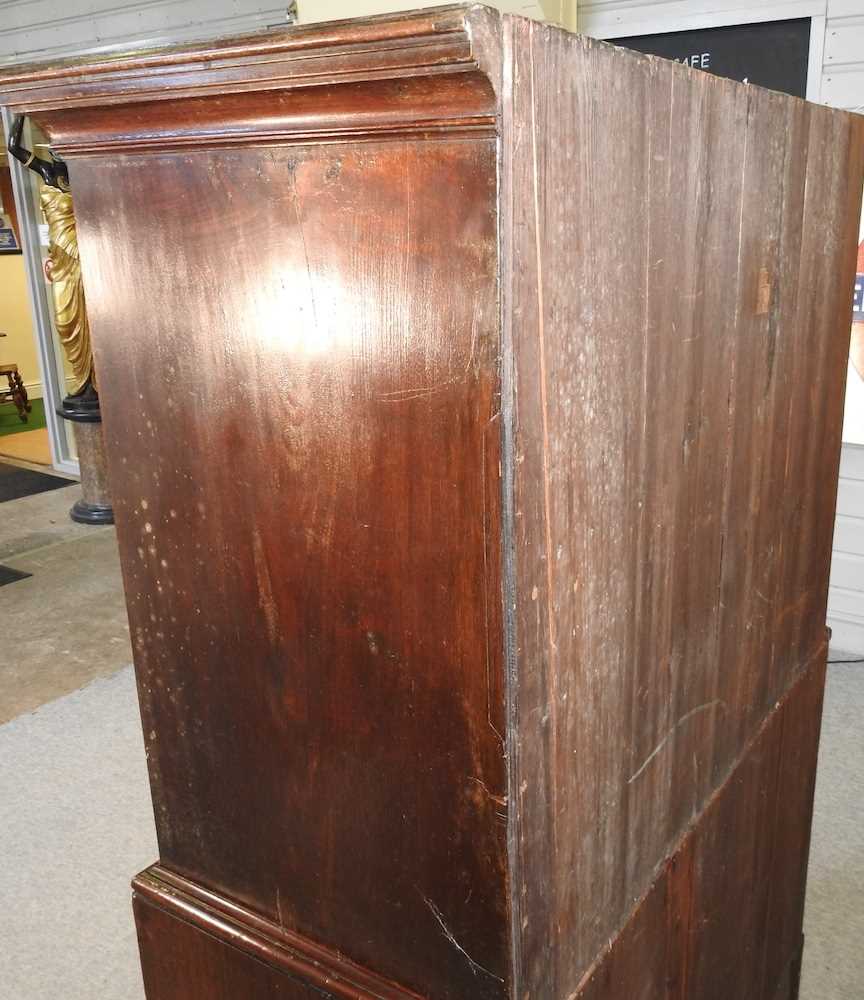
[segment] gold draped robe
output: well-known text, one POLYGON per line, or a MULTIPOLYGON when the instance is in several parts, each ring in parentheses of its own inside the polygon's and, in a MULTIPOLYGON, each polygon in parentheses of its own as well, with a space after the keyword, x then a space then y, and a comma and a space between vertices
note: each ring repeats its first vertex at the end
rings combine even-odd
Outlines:
POLYGON ((70 193, 47 185, 42 187, 40 194, 41 206, 48 224, 49 242, 50 274, 55 310, 55 319, 58 335, 72 369, 75 383, 70 395, 76 395, 83 391, 89 379, 95 383, 89 325, 86 310, 80 264, 76 225, 70 193))

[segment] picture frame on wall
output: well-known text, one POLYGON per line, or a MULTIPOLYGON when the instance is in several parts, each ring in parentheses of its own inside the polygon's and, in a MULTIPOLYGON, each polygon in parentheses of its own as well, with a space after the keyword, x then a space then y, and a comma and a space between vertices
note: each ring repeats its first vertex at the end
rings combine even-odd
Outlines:
POLYGON ((0 215, 0 254, 4 255, 15 254, 20 254, 22 252, 18 238, 10 218, 4 215, 0 215))
POLYGON ((0 254, 6 255, 22 253, 16 206, 12 186, 10 170, 7 162, 0 162, 0 254))

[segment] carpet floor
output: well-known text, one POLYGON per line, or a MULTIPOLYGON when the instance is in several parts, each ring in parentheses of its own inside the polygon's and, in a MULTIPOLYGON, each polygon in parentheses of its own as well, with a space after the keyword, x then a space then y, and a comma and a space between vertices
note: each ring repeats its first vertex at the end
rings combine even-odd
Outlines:
MULTIPOLYGON (((861 1000, 864 993, 864 803, 864 664, 829 666, 822 726, 805 915, 805 953, 800 1000, 861 1000)), ((831 652, 833 660, 845 658, 843 654, 831 652)))
MULTIPOLYGON (((0 726, 0 995, 5 1000, 144 1000, 128 890, 130 877, 156 859, 157 852, 132 668, 126 669, 0 726)), ((864 772, 864 667, 834 666, 829 671, 805 922, 806 942, 801 1000, 861 1000, 864 977, 864 798, 861 785, 864 772)))
POLYGON ((158 857, 133 674, 128 668, 0 726, 0 996, 5 1000, 144 1000, 130 900, 130 878, 158 857))
POLYGON ((30 399, 31 409, 26 422, 22 422, 14 406, 10 403, 0 404, 0 436, 41 429, 46 427, 46 419, 43 399, 30 399))

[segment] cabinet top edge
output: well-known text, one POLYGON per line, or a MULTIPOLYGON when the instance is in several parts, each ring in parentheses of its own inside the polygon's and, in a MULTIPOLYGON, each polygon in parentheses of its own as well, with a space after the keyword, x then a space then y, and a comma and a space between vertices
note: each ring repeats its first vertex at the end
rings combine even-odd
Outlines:
POLYGON ((340 61, 349 56, 354 69, 363 64, 374 70, 377 55, 397 49, 406 52, 406 68, 412 64, 419 68, 429 63, 424 51, 435 45, 434 65, 441 67, 475 62, 473 36, 476 28, 485 34, 501 13, 482 4, 465 3, 390 14, 264 30, 245 35, 171 44, 141 49, 118 48, 59 60, 0 66, 0 103, 25 108, 34 101, 43 107, 47 97, 61 101, 86 80, 91 97, 117 95, 121 88, 128 99, 134 100, 135 81, 146 75, 152 82, 161 75, 191 74, 264 63, 276 68, 279 63, 293 66, 284 78, 296 81, 298 62, 315 58, 332 60, 333 76, 338 74, 340 61))

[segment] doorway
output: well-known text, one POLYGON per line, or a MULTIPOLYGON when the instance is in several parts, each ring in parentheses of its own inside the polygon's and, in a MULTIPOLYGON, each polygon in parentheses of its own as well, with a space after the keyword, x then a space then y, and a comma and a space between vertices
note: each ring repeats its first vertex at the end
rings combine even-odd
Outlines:
MULTIPOLYGON (((0 300, 0 333, 7 333, 0 341, 0 365, 16 365, 28 397, 29 412, 23 412, 11 402, 0 403, 0 462, 52 468, 67 475, 79 475, 74 425, 58 416, 56 410, 67 393, 72 373, 61 347, 54 322, 53 305, 43 267, 47 254, 47 226, 38 200, 42 179, 5 153, 11 119, 3 109, 3 148, 0 160, 0 300)), ((48 140, 29 120, 24 128, 24 144, 40 156, 47 156, 48 140)))

